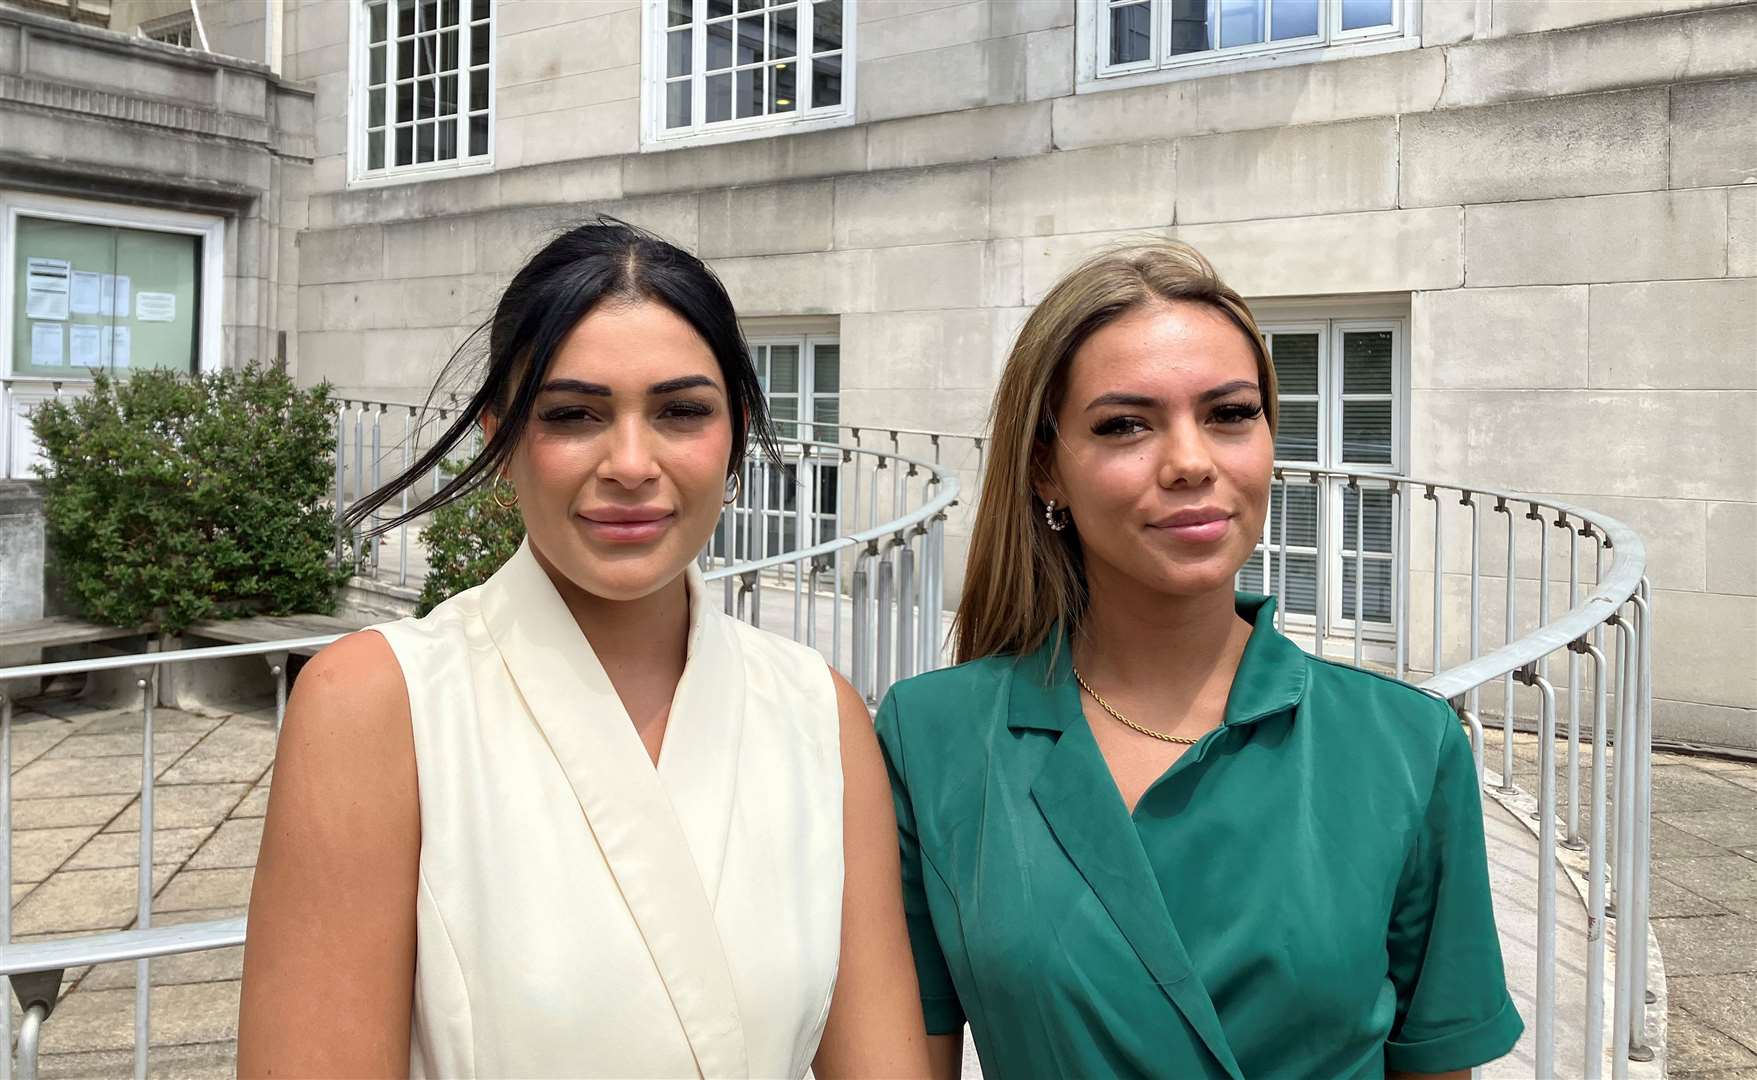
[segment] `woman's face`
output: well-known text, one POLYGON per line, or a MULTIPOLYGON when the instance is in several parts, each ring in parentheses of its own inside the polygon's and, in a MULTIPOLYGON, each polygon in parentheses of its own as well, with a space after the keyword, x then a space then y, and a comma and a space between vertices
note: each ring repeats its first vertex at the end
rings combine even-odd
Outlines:
POLYGON ((726 382, 707 343, 680 316, 656 302, 603 303, 581 320, 563 341, 537 394, 529 422, 507 465, 531 543, 546 564, 593 597, 621 601, 646 597, 676 579, 709 540, 723 505, 732 437, 726 382))
POLYGON ((1056 419, 1059 435, 1047 451, 1038 493, 1070 511, 1091 583, 1185 597, 1232 589, 1235 575, 1251 555, 1264 525, 1274 454, 1254 352, 1244 332, 1213 307, 1189 302, 1157 302, 1128 312, 1091 335, 1074 354, 1056 419))

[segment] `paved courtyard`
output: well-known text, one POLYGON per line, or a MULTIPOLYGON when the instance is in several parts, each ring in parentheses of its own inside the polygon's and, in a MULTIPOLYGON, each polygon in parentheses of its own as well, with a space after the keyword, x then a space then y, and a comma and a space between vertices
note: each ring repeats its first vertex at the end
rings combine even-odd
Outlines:
MULTIPOLYGON (((1661 753, 1656 758, 1654 924, 1664 951, 1670 993, 1669 1074, 1691 1080, 1757 1080, 1757 765, 1661 753)), ((136 903, 140 721, 138 707, 102 708, 67 699, 40 699, 18 708, 14 731, 14 933, 22 941, 132 926, 136 903)), ((156 800, 154 921, 160 925, 240 915, 247 902, 272 770, 272 705, 260 703, 236 712, 205 715, 162 708, 155 713, 156 800)), ((153 962, 152 1067, 154 1075, 199 1077, 232 1075, 241 950, 233 949, 153 962)), ((132 1071, 133 963, 69 971, 59 1009, 43 1030, 43 1077, 122 1076, 132 1071)), ((1521 920, 1535 891, 1518 892, 1531 873, 1516 820, 1498 805, 1491 809, 1489 831, 1510 981, 1520 996, 1531 935, 1521 920)), ((1529 786, 1535 771, 1535 742, 1516 736, 1517 780, 1529 786)), ((1527 1059, 1505 1061, 1492 1075, 1530 1073, 1527 1059)), ((1499 762, 1499 744, 1490 733, 1490 764, 1499 762)))

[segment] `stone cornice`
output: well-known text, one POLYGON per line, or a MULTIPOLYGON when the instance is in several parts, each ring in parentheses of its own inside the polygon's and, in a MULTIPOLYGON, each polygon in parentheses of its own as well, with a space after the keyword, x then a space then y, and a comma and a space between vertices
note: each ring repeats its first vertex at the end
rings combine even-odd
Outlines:
MULTIPOLYGON (((14 75, 0 74, 0 101, 83 115, 95 118, 161 128, 180 133, 206 136, 264 146, 271 143, 270 126, 264 121, 207 109, 118 93, 100 89, 45 81, 14 75)), ((276 138, 276 144, 288 141, 276 138)))

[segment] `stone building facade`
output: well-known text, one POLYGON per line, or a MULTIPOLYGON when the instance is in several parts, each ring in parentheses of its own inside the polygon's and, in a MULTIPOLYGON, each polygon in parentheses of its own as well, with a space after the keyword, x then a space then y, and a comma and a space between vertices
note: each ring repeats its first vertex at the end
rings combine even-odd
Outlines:
MULTIPOLYGON (((247 174, 211 185, 205 158, 169 159, 182 119, 149 137, 95 117, 161 160, 123 188, 79 180, 94 195, 207 206, 228 220, 225 361, 281 356, 305 383, 328 380, 349 395, 414 401, 534 245, 562 224, 601 211, 651 228, 707 258, 731 288, 752 337, 785 350, 794 407, 852 424, 979 432, 1012 335, 1055 277, 1092 250, 1142 236, 1179 237, 1209 254, 1269 328, 1291 403, 1282 456, 1551 495, 1624 518, 1647 539, 1657 620, 1656 723, 1670 737, 1757 747, 1757 2, 1692 0, 846 0, 399 0, 237 0, 280 25, 248 63, 205 58, 200 142, 247 174), (169 191, 180 168, 207 192, 169 191)), ((0 16, 0 194, 61 158, 77 107, 52 116, 11 89, 33 77, 15 38, 51 33, 25 15, 0 16)), ((1405 542, 1415 609, 1432 604, 1432 546, 1419 512, 1405 542)), ((1467 541, 1451 540, 1441 573, 1453 618, 1467 601, 1467 541)), ((1315 573, 1341 574, 1337 502, 1313 537, 1315 573)), ((194 78, 152 46, 128 42, 129 62, 194 78)), ((189 97, 179 83, 141 83, 143 98, 189 97)), ((1485 529, 1484 567, 1502 565, 1497 529, 1485 529)), ((1497 587, 1486 585, 1488 627, 1500 627, 1497 587)), ((1312 614, 1343 627, 1348 611, 1312 614)), ((1412 666, 1433 666, 1415 641, 1412 666)))

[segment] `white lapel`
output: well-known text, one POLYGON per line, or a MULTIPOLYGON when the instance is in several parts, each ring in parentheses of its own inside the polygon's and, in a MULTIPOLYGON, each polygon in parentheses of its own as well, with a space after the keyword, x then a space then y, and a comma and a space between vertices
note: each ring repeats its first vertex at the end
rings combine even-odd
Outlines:
POLYGON ((720 628, 703 618, 705 591, 696 575, 691 582, 691 654, 668 723, 661 763, 680 747, 679 780, 723 787, 689 793, 675 808, 605 671, 526 541, 484 588, 481 603, 483 619, 532 716, 570 782, 581 809, 654 960, 703 1076, 747 1076, 748 1069, 742 1024, 728 964, 717 931, 711 897, 718 884, 736 762, 722 759, 717 768, 708 767, 726 744, 698 750, 717 712, 742 712, 719 705, 729 661, 720 628), (698 860, 702 851, 713 852, 711 876, 698 860), (673 730, 680 718, 688 725, 684 731, 673 730))

